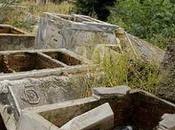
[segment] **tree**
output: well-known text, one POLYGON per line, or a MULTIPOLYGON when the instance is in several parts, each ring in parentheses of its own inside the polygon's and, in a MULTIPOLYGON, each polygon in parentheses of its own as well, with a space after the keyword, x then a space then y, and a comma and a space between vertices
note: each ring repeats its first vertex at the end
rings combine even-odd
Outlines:
POLYGON ((97 16, 98 19, 103 20, 105 21, 110 14, 109 7, 113 6, 116 0, 76 0, 76 10, 75 8, 76 12, 76 13, 85 14, 83 15, 97 16))

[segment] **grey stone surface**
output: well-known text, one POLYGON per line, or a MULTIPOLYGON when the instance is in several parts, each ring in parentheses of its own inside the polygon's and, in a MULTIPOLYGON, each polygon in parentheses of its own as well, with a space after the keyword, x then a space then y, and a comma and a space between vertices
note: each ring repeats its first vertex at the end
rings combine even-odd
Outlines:
POLYGON ((109 88, 105 87, 93 88, 93 94, 101 97, 102 98, 116 96, 125 96, 130 89, 128 86, 118 86, 116 87, 109 88))
POLYGON ((175 130, 175 114, 164 114, 162 117, 162 121, 159 122, 159 125, 157 129, 160 130, 175 130))
POLYGON ((27 112, 23 112, 17 125, 17 129, 15 130, 63 130, 57 127, 53 124, 44 119, 43 117, 35 113, 27 112))
POLYGON ((60 128, 62 128, 66 130, 97 130, 112 130, 110 129, 114 127, 114 114, 109 104, 107 103, 106 103, 87 112, 74 118, 67 123, 60 128))
POLYGON ((21 110, 32 107, 41 106, 43 105, 57 103, 78 98, 82 95, 81 94, 77 88, 80 88, 76 86, 73 86, 73 84, 71 84, 69 79, 65 76, 59 77, 49 76, 51 77, 47 77, 36 79, 31 79, 33 78, 20 80, 10 81, 3 81, 2 80, 1 85, 7 85, 9 90, 8 97, 9 102, 11 102, 10 104, 14 106, 16 111, 15 110, 15 114, 17 118, 21 114, 21 110))
POLYGON ((98 44, 104 44, 108 43, 115 44, 117 43, 116 38, 113 32, 117 27, 117 26, 94 19, 87 16, 79 15, 66 15, 51 13, 45 13, 41 19, 37 36, 36 41, 37 48, 66 48, 77 52, 83 54, 85 51, 91 55, 91 53, 89 53, 88 49, 92 49, 93 50, 95 45, 98 44))

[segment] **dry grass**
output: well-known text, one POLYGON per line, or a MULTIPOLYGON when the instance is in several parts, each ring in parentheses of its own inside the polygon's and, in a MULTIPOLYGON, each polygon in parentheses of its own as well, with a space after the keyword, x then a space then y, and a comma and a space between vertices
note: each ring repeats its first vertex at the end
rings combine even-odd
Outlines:
POLYGON ((104 73, 104 75, 100 82, 98 81, 100 80, 94 80, 93 84, 95 84, 97 86, 103 86, 110 87, 122 85, 126 85, 132 88, 137 88, 141 89, 154 93, 155 89, 155 88, 158 84, 161 76, 159 72, 160 72, 159 67, 153 63, 144 62, 144 61, 132 57, 127 53, 125 52, 119 53, 109 48, 106 48, 103 56, 97 51, 95 52, 92 60, 100 65, 100 66, 104 73))
POLYGON ((9 24, 17 27, 29 32, 32 32, 33 30, 33 28, 37 23, 39 19, 39 15, 40 17, 43 13, 44 12, 51 12, 58 13, 69 14, 73 6, 72 4, 65 2, 61 2, 63 3, 57 4, 49 3, 45 5, 37 5, 36 3, 27 1, 28 2, 23 2, 18 4, 15 6, 9 7, 5 9, 5 10, 0 13, 0 18, 1 16, 0 23, 2 23, 9 24))

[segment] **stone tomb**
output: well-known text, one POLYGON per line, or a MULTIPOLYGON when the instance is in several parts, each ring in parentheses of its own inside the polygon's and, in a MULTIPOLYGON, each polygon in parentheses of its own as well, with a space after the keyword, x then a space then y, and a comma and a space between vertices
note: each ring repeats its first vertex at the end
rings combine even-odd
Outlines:
POLYGON ((79 73, 82 71, 86 71, 89 67, 87 66, 93 66, 92 62, 72 52, 65 49, 52 49, 50 50, 35 50, 15 51, 6 51, 0 52, 0 80, 17 79, 28 77, 40 77, 46 75, 59 75, 64 73, 65 72, 70 73, 74 73, 78 72, 79 73))
POLYGON ((47 13, 44 13, 40 20, 40 22, 38 32, 36 38, 36 47, 40 49, 45 48, 66 48, 73 51, 78 52, 76 53, 82 54, 86 52, 88 53, 87 56, 91 56, 91 53, 89 53, 89 49, 93 50, 95 45, 100 44, 116 44, 117 42, 114 32, 117 27, 118 26, 114 25, 92 18, 88 16, 80 15, 75 15, 77 14, 70 15, 58 14, 46 12, 47 13))
MULTIPOLYGON (((160 118, 166 113, 169 113, 170 115, 175 113, 175 105, 171 103, 161 99, 149 93, 139 90, 132 90, 126 86, 119 86, 115 88, 95 88, 93 93, 91 96, 84 98, 78 98, 60 102, 54 102, 50 104, 41 105, 30 107, 26 107, 21 110, 21 114, 18 117, 18 119, 14 118, 14 124, 13 121, 5 120, 5 114, 10 112, 7 106, 2 108, 7 108, 0 112, 6 126, 10 130, 34 130, 38 129, 47 130, 68 130, 66 126, 70 126, 75 124, 68 123, 76 120, 74 119, 80 119, 83 115, 84 121, 89 120, 89 114, 94 119, 89 122, 83 125, 83 122, 79 124, 81 128, 90 128, 87 130, 94 130, 99 123, 94 120, 97 119, 96 114, 92 114, 94 109, 97 110, 99 106, 105 103, 109 103, 110 107, 105 105, 105 108, 111 108, 114 114, 114 118, 107 118, 108 116, 104 117, 104 113, 101 121, 106 118, 106 119, 110 119, 111 123, 114 122, 114 125, 108 130, 115 130, 115 128, 123 128, 120 126, 129 126, 128 128, 132 127, 135 130, 141 130, 139 129, 148 130, 160 130, 159 128, 163 126, 169 130, 174 130, 174 126, 171 122, 173 118, 162 118, 166 121, 159 122, 163 119, 160 118), (170 123, 163 123, 168 121, 170 123), (89 123, 88 127, 86 125, 89 123), (173 129, 168 129, 172 127, 173 129), (12 127, 9 126, 16 126, 12 127)), ((16 104, 19 100, 13 97, 11 98, 15 100, 7 99, 11 102, 13 102, 16 104)), ((112 112, 102 111, 106 109, 101 109, 97 115, 101 113, 106 112, 107 115, 112 112)), ((20 100, 26 103, 26 100, 20 99, 20 100)), ((13 110, 16 110, 16 107, 13 107, 13 110)), ((23 104, 19 104, 20 107, 23 104)), ((104 128, 100 127, 100 130, 104 128)), ((36 97, 32 99, 37 99, 36 97)), ((33 105, 29 103, 29 101, 28 104, 33 105)), ((11 114, 12 116, 15 114, 11 114)))
POLYGON ((68 100, 70 100, 81 97, 81 95, 77 89, 80 87, 76 86, 78 87, 72 85, 70 82, 69 78, 65 76, 57 77, 55 77, 51 76, 53 77, 48 77, 36 79, 28 79, 18 80, 10 82, 6 82, 6 81, 0 83, 4 85, 4 86, 8 86, 8 97, 11 101, 15 101, 13 103, 13 105, 16 109, 19 115, 15 115, 18 116, 21 114, 21 110, 25 109, 26 108, 35 107, 50 104, 62 102, 68 100))
POLYGON ((27 33, 19 29, 9 25, 0 24, 0 51, 13 50, 19 50, 30 49, 34 49, 35 43, 35 36, 27 33))

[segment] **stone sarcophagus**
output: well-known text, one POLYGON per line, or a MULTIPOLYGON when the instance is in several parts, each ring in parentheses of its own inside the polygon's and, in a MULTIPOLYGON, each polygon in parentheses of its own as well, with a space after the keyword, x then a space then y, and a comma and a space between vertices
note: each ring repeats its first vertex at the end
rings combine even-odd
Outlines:
POLYGON ((70 51, 65 49, 53 49, 47 50, 49 49, 43 50, 45 49, 41 50, 27 50, 19 51, 21 50, 15 51, 1 51, 0 54, 0 80, 17 79, 21 79, 27 77, 40 77, 48 75, 63 75, 73 73, 80 73, 87 72, 87 70, 91 70, 91 67, 95 69, 95 65, 89 60, 70 51))
POLYGON ((12 26, 8 25, 0 24, 0 51, 13 50, 19 50, 30 49, 34 49, 35 45, 35 36, 33 35, 28 34, 25 32, 12 26))
POLYGON ((66 48, 77 52, 81 55, 81 51, 85 51, 89 52, 90 51, 86 49, 94 49, 95 44, 116 44, 117 42, 114 32, 116 30, 117 26, 94 19, 88 16, 80 15, 66 15, 50 13, 45 13, 41 18, 38 32, 36 40, 36 47, 39 48, 66 48))
MULTIPOLYGON (((4 95, 0 94, 1 98, 4 96, 5 101, 1 100, 0 104, 2 120, 1 118, 0 121, 2 130, 6 130, 5 128, 6 126, 8 130, 34 130, 38 129, 47 130, 74 130, 72 129, 81 130, 174 130, 175 126, 175 105, 168 102, 146 92, 139 90, 132 90, 126 86, 119 86, 112 88, 106 88, 102 87, 98 88, 94 88, 91 95, 85 98, 81 98, 80 96, 76 97, 72 89, 68 89, 67 90, 68 86, 62 86, 54 83, 43 91, 38 83, 34 84, 34 82, 44 82, 39 79, 26 79, 25 84, 24 85, 24 80, 8 81, 4 81, 0 82, 1 86, 5 83, 8 89, 4 90, 4 95), (60 88, 64 89, 59 92, 62 96, 58 96, 55 90, 60 88), (71 92, 73 92, 71 97, 67 98, 66 99, 66 95, 71 92), (51 86, 55 93, 49 94, 51 86), (41 95, 45 93, 46 97, 41 95), (29 88, 26 84, 31 85, 29 88), (24 90, 23 86, 27 86, 24 90), (46 96, 51 96, 50 99, 46 96), (28 84, 26 81, 28 80, 28 84), (55 96, 55 98, 51 98, 55 96), (5 126, 3 124, 4 121, 5 126)), ((46 77, 43 79, 48 82, 51 77, 46 77)))

